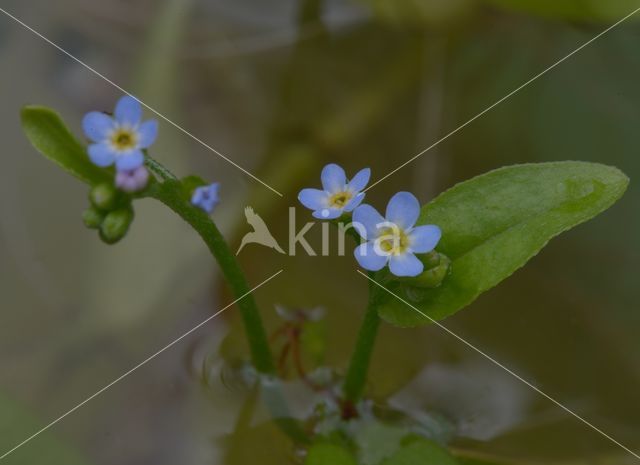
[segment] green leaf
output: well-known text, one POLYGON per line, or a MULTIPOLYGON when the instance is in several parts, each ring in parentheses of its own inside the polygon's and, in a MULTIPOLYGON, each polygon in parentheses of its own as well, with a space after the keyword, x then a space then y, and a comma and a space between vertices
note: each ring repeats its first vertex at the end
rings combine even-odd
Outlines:
POLYGON ((112 176, 108 170, 102 169, 92 164, 88 157, 86 149, 71 133, 67 128, 58 114, 49 108, 34 106, 27 106, 21 111, 22 126, 26 135, 34 147, 43 155, 83 182, 93 185, 103 182, 112 182, 112 176))
POLYGON ((385 424, 378 421, 374 421, 367 424, 361 429, 356 432, 355 437, 356 442, 359 448, 359 461, 361 465, 375 465, 379 463, 384 459, 391 456, 399 449, 403 439, 406 437, 409 431, 403 427, 385 424))
MULTIPOLYGON (((630 180, 618 169, 598 164, 582 162, 553 162, 510 166, 492 171, 457 185, 442 194, 423 208, 418 224, 435 224, 441 227, 443 235, 437 250, 451 258, 450 273, 438 288, 420 289, 399 281, 392 282, 387 287, 430 317, 439 320, 455 313, 471 303, 482 293, 490 289, 512 274, 540 251, 551 238, 595 216, 609 207, 622 196, 630 180)), ((413 326, 430 323, 430 320, 386 292, 379 310, 381 316, 390 323, 400 326, 413 326)))
POLYGON ((458 465, 458 463, 449 452, 440 446, 433 442, 422 438, 416 438, 408 441, 391 457, 384 461, 379 465, 458 465))
POLYGON ((308 454, 303 465, 357 465, 355 458, 351 455, 349 451, 342 447, 335 444, 327 443, 319 443, 314 445, 309 449, 308 454))
POLYGON ((198 176, 192 175, 194 176, 188 176, 182 179, 181 180, 183 191, 183 195, 186 200, 190 200, 192 196, 194 191, 199 187, 207 185, 208 183, 198 176))

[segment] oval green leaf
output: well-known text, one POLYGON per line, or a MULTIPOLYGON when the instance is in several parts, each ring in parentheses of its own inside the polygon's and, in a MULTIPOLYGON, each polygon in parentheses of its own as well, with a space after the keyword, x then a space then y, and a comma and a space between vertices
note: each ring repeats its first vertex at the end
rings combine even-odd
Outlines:
POLYGON ((65 125, 59 115, 52 110, 45 107, 33 106, 26 106, 21 113, 22 127, 31 144, 43 155, 83 182, 93 185, 102 182, 112 182, 112 177, 108 170, 102 169, 92 164, 88 157, 86 149, 72 134, 65 125))
POLYGON ((548 163, 517 165, 498 169, 459 184, 443 193, 423 208, 418 224, 436 224, 442 229, 443 235, 437 250, 451 258, 450 273, 436 289, 419 289, 397 280, 384 286, 406 301, 402 301, 386 292, 379 310, 380 315, 390 323, 400 326, 416 326, 430 323, 430 319, 424 316, 420 312, 435 320, 440 320, 455 313, 471 303, 482 293, 490 289, 512 274, 540 251, 551 238, 595 216, 608 208, 622 196, 629 182, 628 178, 618 169, 604 165, 584 162, 554 162, 548 163), (419 312, 409 306, 407 302, 413 305, 419 312))

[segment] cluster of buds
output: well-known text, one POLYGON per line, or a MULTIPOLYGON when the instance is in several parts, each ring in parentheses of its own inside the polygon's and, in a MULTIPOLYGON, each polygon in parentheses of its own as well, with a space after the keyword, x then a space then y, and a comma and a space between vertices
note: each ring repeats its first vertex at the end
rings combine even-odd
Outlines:
POLYGON ((115 244, 125 236, 134 217, 134 212, 131 202, 131 198, 118 190, 112 185, 107 183, 95 185, 90 191, 89 198, 91 206, 83 212, 83 221, 86 226, 91 229, 97 229, 101 240, 108 244, 115 244))

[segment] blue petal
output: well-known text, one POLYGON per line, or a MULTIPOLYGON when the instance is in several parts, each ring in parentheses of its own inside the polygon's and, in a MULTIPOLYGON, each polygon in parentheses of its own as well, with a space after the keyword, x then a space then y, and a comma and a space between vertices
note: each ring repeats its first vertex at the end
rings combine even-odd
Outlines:
POLYGON ((375 247, 373 242, 367 242, 357 247, 354 251, 354 255, 361 267, 369 271, 378 271, 384 267, 388 261, 389 257, 385 255, 378 255, 375 251, 375 247))
POLYGON ((346 212, 350 212, 360 205, 360 204, 363 200, 365 196, 365 193, 359 193, 359 194, 352 198, 342 209, 346 212))
POLYGON ((343 169, 339 166, 335 164, 328 164, 322 169, 321 178, 323 189, 329 193, 333 193, 344 190, 346 185, 346 175, 343 169))
POLYGON ((220 184, 216 182, 217 183, 213 183, 208 186, 208 190, 211 197, 217 202, 219 202, 219 196, 220 184))
POLYGON ((155 120, 150 120, 143 123, 138 127, 139 145, 140 148, 145 149, 152 145, 155 141, 157 137, 158 133, 158 122, 155 120))
POLYGON ((420 214, 420 205, 418 199, 412 194, 408 192, 398 192, 389 201, 386 212, 386 219, 390 222, 394 223, 402 229, 407 229, 414 226, 420 214))
POLYGON ((358 172, 351 180, 348 185, 350 189, 354 192, 359 192, 363 190, 369 182, 371 174, 371 170, 369 168, 365 168, 358 172))
POLYGON ((423 272, 424 266, 422 262, 412 253, 407 253, 400 255, 394 255, 389 258, 389 267, 392 274, 399 277, 413 277, 417 276, 423 272))
POLYGON ((365 188, 369 183, 369 179, 371 179, 371 168, 366 168, 357 172, 355 176, 349 182, 349 188, 354 192, 359 192, 365 188))
POLYGON ((439 227, 434 225, 426 225, 422 226, 415 227, 409 234, 409 237, 412 251, 419 253, 427 253, 432 251, 438 243, 441 237, 441 231, 439 227))
POLYGON ((144 161, 144 154, 139 150, 133 150, 123 154, 119 154, 116 159, 116 167, 118 171, 126 171, 133 170, 143 165, 144 161))
POLYGON ((380 232, 377 225, 386 221, 372 206, 365 204, 357 207, 353 213, 352 222, 362 225, 366 234, 365 239, 372 239, 377 237, 379 232, 380 232))
POLYGON ((334 219, 340 217, 342 213, 342 209, 330 208, 323 208, 317 210, 312 213, 312 217, 313 216, 318 219, 327 220, 334 219))
POLYGON ((142 117, 142 106, 134 97, 127 95, 124 96, 117 102, 114 114, 116 120, 122 125, 135 126, 139 123, 142 117))
POLYGON ((86 136, 93 142, 99 142, 107 138, 114 126, 114 122, 111 117, 103 113, 94 111, 86 114, 83 119, 82 124, 83 130, 86 136))
POLYGON ((219 183, 213 183, 208 186, 209 198, 209 212, 212 212, 216 206, 220 203, 220 199, 219 195, 220 185, 219 183))
POLYGON ((314 210, 319 210, 328 207, 328 195, 325 191, 317 189, 311 189, 309 188, 301 190, 298 196, 299 201, 307 208, 314 210))
POLYGON ((203 207, 208 213, 212 213, 219 202, 215 199, 210 199, 203 203, 203 207))
POLYGON ((202 202, 204 195, 204 190, 200 187, 195 189, 192 195, 191 199, 191 203, 194 205, 199 206, 202 202))
POLYGON ((115 155, 112 150, 110 146, 106 143, 100 143, 98 144, 94 144, 89 146, 88 151, 89 156, 92 162, 96 165, 100 167, 106 167, 112 165, 115 159, 115 155))

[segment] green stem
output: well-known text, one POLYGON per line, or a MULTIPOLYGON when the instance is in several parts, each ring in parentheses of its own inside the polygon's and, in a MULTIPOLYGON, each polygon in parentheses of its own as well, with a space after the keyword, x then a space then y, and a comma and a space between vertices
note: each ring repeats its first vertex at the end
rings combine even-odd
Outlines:
POLYGON ((240 310, 250 347, 253 364, 260 373, 267 374, 275 374, 275 369, 265 329, 255 301, 242 271, 236 259, 219 230, 208 214, 190 203, 181 183, 167 170, 154 160, 147 158, 147 165, 156 173, 161 173, 165 181, 161 183, 155 183, 151 185, 145 194, 163 203, 193 227, 203 240, 218 263, 233 293, 238 300, 237 304, 240 310))
POLYGON ((177 180, 177 177, 168 169, 154 159, 147 155, 145 158, 145 163, 149 170, 160 177, 161 179, 166 180, 177 180))
MULTIPOLYGON (((253 365, 261 374, 274 375, 276 371, 264 326, 255 301, 241 269, 234 255, 216 225, 206 213, 190 203, 181 183, 169 170, 152 158, 147 156, 146 163, 149 169, 164 180, 164 182, 151 184, 145 195, 160 201, 191 225, 201 237, 218 263, 237 300, 250 348, 253 365)), ((276 424, 295 442, 302 444, 308 443, 309 439, 296 420, 290 416, 288 406, 283 396, 277 379, 266 376, 261 383, 261 392, 276 424)))
POLYGON ((343 387, 343 391, 345 403, 347 409, 352 409, 363 394, 367 379, 367 375, 378 329, 380 324, 380 320, 377 309, 379 301, 380 293, 379 289, 374 283, 370 283, 369 290, 369 300, 362 325, 359 332, 355 348, 345 380, 343 387))

